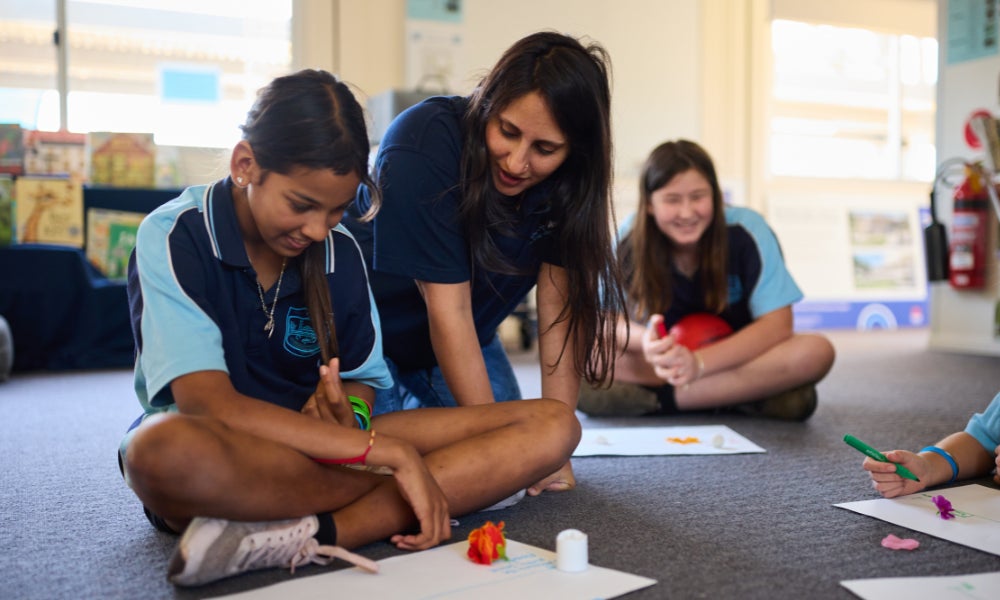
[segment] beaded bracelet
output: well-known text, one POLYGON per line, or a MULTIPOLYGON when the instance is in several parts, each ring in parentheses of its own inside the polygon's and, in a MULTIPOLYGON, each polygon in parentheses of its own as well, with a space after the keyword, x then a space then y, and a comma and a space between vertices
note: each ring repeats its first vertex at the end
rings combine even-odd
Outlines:
POLYGON ((944 458, 950 465, 952 472, 952 476, 948 483, 956 481, 959 470, 958 465, 950 453, 943 449, 936 446, 927 446, 920 450, 920 452, 932 452, 937 454, 944 458))
POLYGON ((367 403, 362 399, 355 396, 347 396, 350 402, 360 429, 364 430, 368 430, 370 427, 371 414, 367 403))
POLYGON ((347 465, 356 464, 367 464, 366 459, 374 444, 376 432, 372 428, 367 446, 362 454, 354 457, 338 459, 328 458, 321 458, 313 457, 314 461, 325 464, 347 465))

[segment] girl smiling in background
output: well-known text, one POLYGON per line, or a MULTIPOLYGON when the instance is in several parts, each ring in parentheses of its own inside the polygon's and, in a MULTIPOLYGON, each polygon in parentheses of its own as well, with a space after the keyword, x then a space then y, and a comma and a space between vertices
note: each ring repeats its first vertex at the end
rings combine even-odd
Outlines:
MULTIPOLYGON (((794 333, 792 306, 803 295, 786 269, 776 237, 760 215, 747 208, 725 206, 713 163, 706 151, 689 140, 662 143, 649 155, 640 178, 639 208, 631 221, 623 223, 618 252, 627 280, 627 297, 632 330, 643 333, 631 337, 615 368, 615 381, 609 390, 585 386, 578 405, 581 411, 594 416, 617 416, 673 413, 679 410, 700 410, 731 406, 752 415, 799 421, 809 418, 816 406, 815 384, 831 369, 835 351, 825 336, 794 333), (692 350, 677 342, 675 335, 658 336, 660 325, 667 331, 685 315, 707 313, 722 316, 734 333, 710 345, 692 350)), ((618 338, 624 346, 627 322, 622 317, 618 338)))

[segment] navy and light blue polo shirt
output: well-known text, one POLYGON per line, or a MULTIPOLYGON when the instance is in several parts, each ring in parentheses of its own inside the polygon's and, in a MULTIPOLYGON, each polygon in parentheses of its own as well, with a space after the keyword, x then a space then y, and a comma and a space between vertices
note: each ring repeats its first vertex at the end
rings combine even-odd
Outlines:
MULTIPOLYGON (((554 186, 550 180, 535 186, 518 199, 496 195, 495 201, 508 207, 509 215, 489 233, 492 241, 517 272, 512 274, 501 273, 473 264, 466 235, 459 213, 462 145, 463 141, 461 121, 469 100, 462 97, 432 97, 406 110, 393 121, 382 141, 374 165, 383 196, 382 208, 372 223, 361 223, 347 217, 343 220, 361 244, 371 269, 372 288, 382 316, 382 329, 386 355, 404 371, 437 365, 430 339, 427 309, 413 280, 440 283, 471 282, 472 307, 477 336, 481 347, 493 340, 498 326, 517 306, 536 282, 541 263, 564 265, 556 244, 560 229, 549 200, 554 186)), ((369 191, 362 186, 354 211, 364 212, 370 204, 369 191)))
MULTIPOLYGON (((279 297, 274 311, 275 329, 270 339, 264 329, 267 317, 260 303, 256 274, 248 258, 238 226, 231 190, 232 182, 228 178, 214 184, 190 188, 146 217, 139 228, 134 260, 129 269, 129 300, 138 353, 135 370, 135 390, 146 414, 175 409, 169 385, 173 379, 196 371, 213 370, 226 371, 238 392, 298 411, 318 385, 321 354, 308 314, 297 260, 290 260, 282 278, 279 297)), ((326 237, 326 269, 340 353, 340 377, 382 389, 393 384, 382 354, 378 313, 368 285, 366 268, 358 245, 348 231, 338 224, 326 237)), ((264 294, 264 303, 270 312, 275 292, 274 286, 264 294)))
POLYGON ((1000 394, 997 394, 982 413, 975 413, 968 422, 965 432, 974 437, 990 455, 995 454, 997 448, 1000 443, 1000 394))
MULTIPOLYGON (((729 246, 728 269, 728 306, 720 315, 736 332, 763 315, 802 300, 803 295, 785 265, 778 240, 761 215, 749 208, 726 206, 725 211, 729 246)), ((705 293, 697 273, 692 280, 673 267, 672 304, 663 318, 668 329, 683 317, 693 313, 711 312, 705 307, 705 293)), ((623 239, 632 226, 635 216, 631 215, 621 226, 619 239, 623 239)))

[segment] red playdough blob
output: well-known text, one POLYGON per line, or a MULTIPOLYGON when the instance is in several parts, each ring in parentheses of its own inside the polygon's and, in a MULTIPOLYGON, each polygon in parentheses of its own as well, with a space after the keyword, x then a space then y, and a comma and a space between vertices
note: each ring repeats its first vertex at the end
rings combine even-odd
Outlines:
POLYGON ((717 341, 732 333, 732 329, 728 323, 717 315, 706 313, 694 313, 681 318, 669 331, 674 336, 677 342, 692 351, 717 341))

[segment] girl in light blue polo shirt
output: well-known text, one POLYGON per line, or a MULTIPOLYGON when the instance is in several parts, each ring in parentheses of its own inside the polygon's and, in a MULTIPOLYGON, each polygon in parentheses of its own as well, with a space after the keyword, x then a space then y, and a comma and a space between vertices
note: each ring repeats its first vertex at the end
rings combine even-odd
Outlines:
MULTIPOLYGON (((369 143, 362 109, 345 84, 324 71, 308 70, 278 78, 261 90, 242 127, 243 135, 231 153, 228 177, 213 184, 193 187, 149 215, 141 224, 129 275, 129 298, 137 349, 134 386, 143 411, 121 443, 118 463, 153 524, 162 531, 183 532, 168 568, 169 580, 179 585, 196 585, 255 569, 328 562, 337 556, 370 568, 371 562, 344 550, 387 538, 400 549, 423 550, 450 537, 450 517, 483 509, 565 465, 579 438, 579 424, 566 404, 552 400, 370 416, 375 391, 393 384, 382 353, 380 323, 359 245, 339 222, 361 183, 377 191, 368 174, 369 143), (517 460, 510 460, 509 448, 519 448, 517 460)), ((380 207, 377 192, 364 219, 380 207)))
POLYGON ((777 238, 760 214, 748 208, 725 206, 712 159, 702 147, 688 139, 662 143, 651 152, 640 174, 638 208, 632 220, 624 224, 620 233, 619 257, 625 276, 632 335, 619 341, 626 349, 616 362, 615 381, 610 388, 584 386, 579 402, 580 410, 594 416, 658 414, 729 408, 755 416, 801 422, 811 416, 817 404, 816 383, 826 375, 834 361, 834 346, 822 335, 795 332, 792 305, 804 297, 786 268, 777 238), (695 327, 682 320, 693 315, 718 318, 730 333, 720 340, 708 335, 712 343, 685 342, 684 327, 695 327))

